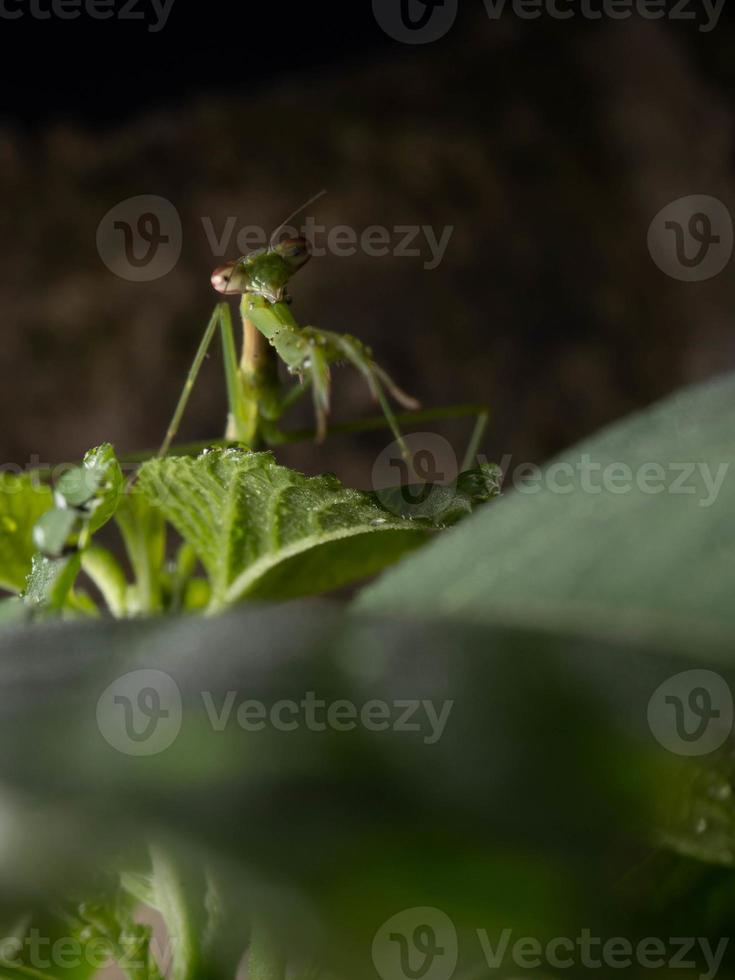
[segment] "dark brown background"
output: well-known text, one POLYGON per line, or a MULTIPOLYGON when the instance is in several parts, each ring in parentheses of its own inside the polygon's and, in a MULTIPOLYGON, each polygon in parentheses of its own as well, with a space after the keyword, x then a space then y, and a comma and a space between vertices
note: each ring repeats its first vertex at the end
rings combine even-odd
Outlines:
MULTIPOLYGON (((399 381, 427 405, 487 399, 494 413, 486 447, 492 455, 540 461, 571 442, 678 387, 735 365, 733 266, 701 285, 664 276, 649 257, 645 238, 652 218, 667 202, 689 194, 713 194, 732 208, 733 195, 733 30, 725 12, 717 29, 705 35, 689 22, 523 22, 511 14, 490 23, 479 4, 466 4, 451 34, 434 44, 413 48, 386 39, 365 9, 353 23, 342 7, 303 10, 293 22, 287 9, 262 8, 257 29, 249 30, 245 12, 215 26, 217 6, 186 12, 179 0, 167 28, 152 38, 134 26, 110 25, 103 43, 86 28, 64 23, 64 46, 46 25, 3 23, 4 52, 36 57, 24 81, 7 63, 0 155, 1 244, 0 459, 26 464, 34 453, 45 463, 74 457, 107 438, 123 453, 158 443, 215 298, 208 279, 215 264, 200 219, 272 226, 322 186, 329 192, 311 211, 325 225, 454 225, 447 257, 431 272, 416 258, 325 257, 314 261, 293 281, 294 311, 301 322, 354 333, 368 342, 399 381), (100 218, 119 200, 145 193, 165 195, 179 210, 185 231, 182 258, 171 274, 153 283, 127 283, 110 273, 97 254, 95 235, 100 218)), ((361 485, 368 484, 373 459, 389 438, 372 434, 289 451, 283 458, 308 471, 328 468, 361 485)), ((223 427, 224 398, 218 352, 206 367, 181 433, 187 440, 219 436, 223 427)), ((374 411, 360 380, 345 368, 335 378, 337 418, 374 411)), ((460 448, 468 426, 442 428, 460 448)))

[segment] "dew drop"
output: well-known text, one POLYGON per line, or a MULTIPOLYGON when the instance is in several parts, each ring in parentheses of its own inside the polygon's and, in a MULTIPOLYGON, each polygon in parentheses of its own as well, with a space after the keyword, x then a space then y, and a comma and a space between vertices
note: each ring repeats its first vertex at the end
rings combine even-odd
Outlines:
POLYGON ((701 835, 707 830, 708 826, 706 819, 704 817, 700 817, 697 821, 695 825, 695 832, 701 835))
POLYGON ((371 526, 379 526, 387 523, 387 518, 377 518, 370 521, 371 526))

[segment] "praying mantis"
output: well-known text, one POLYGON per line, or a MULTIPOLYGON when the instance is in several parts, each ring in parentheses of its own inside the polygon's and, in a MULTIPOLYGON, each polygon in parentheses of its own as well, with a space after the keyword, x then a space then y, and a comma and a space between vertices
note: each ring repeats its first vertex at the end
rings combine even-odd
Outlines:
MULTIPOLYGON (((419 402, 401 389, 374 359, 371 350, 357 338, 310 326, 300 327, 290 310, 291 300, 287 288, 292 278, 311 258, 308 241, 302 236, 275 241, 282 224, 266 246, 214 270, 211 279, 212 287, 225 298, 238 294, 243 328, 242 354, 238 360, 228 299, 217 304, 203 336, 158 456, 167 456, 177 432, 192 389, 218 326, 221 334, 228 402, 228 415, 225 439, 254 449, 282 442, 277 422, 299 397, 311 389, 316 423, 315 439, 324 440, 330 406, 331 365, 348 362, 362 374, 406 460, 410 456, 389 396, 418 419, 419 402), (299 383, 284 389, 278 375, 279 358, 299 383)), ((452 410, 423 413, 423 419, 476 414, 477 420, 465 460, 473 459, 488 420, 485 406, 457 406, 452 410)))

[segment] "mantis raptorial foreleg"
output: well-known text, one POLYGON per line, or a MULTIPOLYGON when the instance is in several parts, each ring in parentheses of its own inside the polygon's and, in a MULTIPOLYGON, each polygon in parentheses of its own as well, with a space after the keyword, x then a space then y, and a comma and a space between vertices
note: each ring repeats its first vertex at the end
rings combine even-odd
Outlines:
MULTIPOLYGON (((324 439, 330 405, 331 364, 349 361, 362 375, 383 412, 384 424, 390 428, 408 462, 410 455, 388 396, 408 410, 411 421, 426 421, 426 413, 418 412, 418 403, 395 384, 386 371, 375 362, 371 350, 357 338, 313 327, 301 328, 289 310, 286 288, 294 274, 309 260, 310 250, 304 237, 275 242, 214 271, 211 282, 216 290, 225 296, 240 295, 243 330, 242 356, 238 359, 229 306, 222 302, 216 307, 198 349, 159 454, 168 454, 197 376, 218 325, 220 329, 228 400, 228 420, 225 439, 256 449, 263 443, 274 445, 294 441, 294 433, 281 433, 276 426, 287 410, 307 389, 311 391, 316 420, 316 440, 324 439), (278 360, 300 381, 297 386, 284 389, 278 379, 278 360)), ((476 454, 488 416, 481 409, 466 459, 476 454)), ((442 413, 433 412, 432 418, 440 418, 442 413)))
POLYGON ((368 431, 385 425, 404 446, 399 425, 475 415, 476 421, 462 469, 473 466, 489 416, 483 406, 456 406, 445 409, 421 411, 414 407, 417 403, 402 391, 372 358, 369 349, 355 338, 311 327, 299 328, 285 304, 262 306, 243 296, 244 338, 242 357, 238 360, 230 309, 226 302, 216 306, 198 347, 158 456, 167 456, 175 437, 198 375, 218 327, 222 345, 228 404, 227 440, 255 448, 259 440, 271 445, 291 443, 311 437, 323 438, 330 399, 330 363, 349 361, 360 371, 383 410, 383 421, 376 419, 336 426, 336 431, 368 431), (311 388, 317 422, 316 432, 281 433, 276 427, 277 420, 311 388), (276 376, 275 354, 280 355, 293 372, 300 376, 300 383, 281 391, 276 376), (399 402, 411 410, 397 417, 388 402, 385 389, 399 402))
POLYGON ((388 425, 406 456, 407 449, 395 415, 385 393, 385 388, 406 409, 419 409, 419 403, 404 392, 394 383, 387 373, 374 362, 370 350, 357 339, 349 335, 342 335, 312 327, 306 327, 302 332, 316 344, 329 352, 333 361, 347 360, 365 377, 371 392, 383 411, 388 425))
POLYGON ((398 424, 385 392, 386 387, 393 397, 406 408, 418 408, 418 403, 395 385, 386 372, 375 363, 368 348, 355 338, 312 327, 300 328, 284 302, 272 303, 260 295, 244 294, 242 302, 242 314, 244 322, 253 324, 267 340, 290 371, 311 386, 317 424, 317 439, 323 438, 326 432, 326 421, 330 400, 330 364, 346 360, 352 363, 366 379, 371 391, 383 410, 388 424, 404 450, 405 446, 398 424))

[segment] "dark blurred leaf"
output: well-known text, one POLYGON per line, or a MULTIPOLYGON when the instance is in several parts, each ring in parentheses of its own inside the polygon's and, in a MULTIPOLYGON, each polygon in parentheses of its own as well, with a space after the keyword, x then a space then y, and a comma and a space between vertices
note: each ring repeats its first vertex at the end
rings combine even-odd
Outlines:
MULTIPOLYGON (((653 691, 672 675, 702 662, 682 654, 523 629, 471 628, 439 622, 348 621, 322 607, 243 611, 207 621, 167 619, 146 622, 43 626, 0 633, 0 778, 55 811, 61 807, 83 821, 87 862, 99 863, 96 846, 113 853, 130 840, 171 838, 207 852, 244 882, 259 881, 258 900, 295 951, 315 943, 356 976, 371 976, 370 938, 383 921, 406 907, 435 906, 447 911, 460 931, 509 926, 528 936, 576 935, 582 926, 617 935, 656 935, 655 915, 616 883, 649 852, 658 831, 696 833, 697 806, 680 807, 705 766, 661 747, 648 728, 647 707, 653 691), (393 723, 388 731, 340 730, 340 722, 312 725, 303 706, 310 693, 325 704, 386 704, 393 723), (237 711, 246 700, 262 705, 268 720, 261 730, 243 730, 237 711), (284 700, 296 704, 295 728, 272 721, 284 700), (399 716, 418 728, 401 731, 399 716), (142 747, 152 755, 128 755, 142 747), (417 706, 406 719, 406 702, 417 706)), ((48 873, 48 847, 58 862, 68 848, 80 873, 79 832, 60 824, 32 827, 34 863, 13 869, 12 881, 30 883, 48 873)), ((727 649, 713 650, 709 666, 732 682, 727 649)))
POLYGON ((702 640, 719 628, 735 626, 735 603, 732 598, 735 551, 735 378, 729 377, 681 393, 609 429, 569 451, 544 469, 542 478, 524 490, 508 491, 505 497, 382 578, 358 597, 358 609, 435 615, 439 612, 492 623, 511 619, 594 634, 647 631, 656 637, 677 636, 683 628, 702 640))
MULTIPOLYGON (((490 624, 522 622, 557 633, 571 631, 590 638, 627 637, 706 655, 712 649, 733 649, 734 634, 733 569, 735 565, 735 472, 735 377, 685 391, 616 426, 567 453, 546 468, 536 492, 515 491, 423 552, 419 561, 409 560, 364 592, 357 600, 357 609, 433 616, 439 613, 490 624)), ((668 843, 693 856, 730 865, 735 861, 735 807, 731 798, 735 775, 731 756, 695 768, 678 801, 682 818, 665 838, 668 843)))

